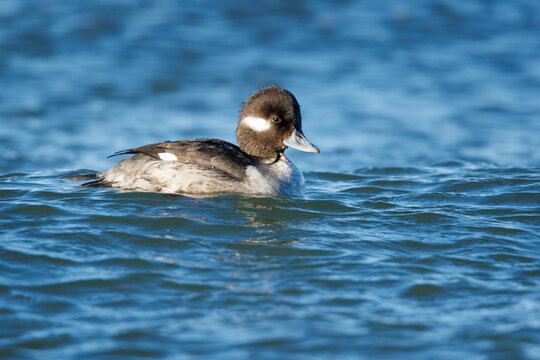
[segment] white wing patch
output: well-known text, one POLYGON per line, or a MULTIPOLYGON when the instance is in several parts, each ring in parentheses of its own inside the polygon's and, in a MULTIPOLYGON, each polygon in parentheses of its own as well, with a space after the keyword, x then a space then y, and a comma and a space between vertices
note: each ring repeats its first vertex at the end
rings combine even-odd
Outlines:
POLYGON ((176 161, 178 160, 176 156, 170 153, 163 152, 165 153, 158 153, 158 157, 159 156, 161 160, 168 161, 176 161))
POLYGON ((253 130, 257 132, 262 132, 267 130, 270 129, 271 125, 267 120, 262 118, 256 117, 246 117, 242 119, 242 122, 253 130))

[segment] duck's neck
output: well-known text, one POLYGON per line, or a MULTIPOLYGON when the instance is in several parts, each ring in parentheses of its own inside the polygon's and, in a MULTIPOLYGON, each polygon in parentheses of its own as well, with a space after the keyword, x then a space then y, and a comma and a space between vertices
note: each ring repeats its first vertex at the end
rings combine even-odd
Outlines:
POLYGON ((244 152, 249 155, 257 158, 273 160, 279 157, 283 150, 277 150, 271 146, 264 143, 260 141, 255 137, 250 135, 238 134, 237 132, 237 142, 240 149, 244 152))
POLYGON ((263 158, 257 157, 258 161, 259 161, 267 165, 271 165, 275 164, 280 161, 284 159, 285 159, 285 154, 284 156, 283 152, 277 152, 279 153, 274 153, 274 156, 271 158, 263 158))

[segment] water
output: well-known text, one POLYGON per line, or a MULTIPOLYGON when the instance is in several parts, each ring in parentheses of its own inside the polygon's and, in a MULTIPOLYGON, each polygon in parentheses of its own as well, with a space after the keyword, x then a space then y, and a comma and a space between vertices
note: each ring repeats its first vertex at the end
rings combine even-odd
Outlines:
POLYGON ((136 2, 117 0, 86 2, 2 0, 0 8, 0 357, 8 359, 209 358, 279 358, 536 359, 540 351, 540 101, 540 4, 535 1, 419 1, 412 5, 397 1, 368 2, 274 1, 254 5, 246 1, 210 2, 136 2), (83 170, 103 171, 118 160, 105 158, 117 150, 176 138, 217 137, 234 142, 235 117, 243 99, 260 87, 275 83, 292 90, 302 106, 305 133, 322 151, 318 155, 287 151, 306 177, 306 198, 255 198, 231 196, 197 199, 171 195, 79 188, 59 177, 83 170))

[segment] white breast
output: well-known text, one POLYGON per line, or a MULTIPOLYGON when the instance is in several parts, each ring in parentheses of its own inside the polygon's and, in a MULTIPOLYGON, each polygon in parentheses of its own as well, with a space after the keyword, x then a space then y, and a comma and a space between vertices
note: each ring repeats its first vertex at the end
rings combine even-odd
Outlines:
POLYGON ((247 166, 246 173, 249 184, 255 188, 257 193, 263 193, 279 195, 300 196, 304 196, 304 179, 302 174, 283 154, 280 160, 272 164, 260 164, 256 166, 247 166))

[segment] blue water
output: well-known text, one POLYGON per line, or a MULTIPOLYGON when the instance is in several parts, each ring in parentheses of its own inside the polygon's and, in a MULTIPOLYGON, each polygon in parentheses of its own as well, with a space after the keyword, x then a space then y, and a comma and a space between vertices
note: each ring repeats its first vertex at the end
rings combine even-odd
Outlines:
POLYGON ((540 2, 533 0, 377 2, 329 1, 193 2, 1 0, 0 11, 0 359, 220 358, 295 359, 337 358, 342 359, 538 359, 540 352, 540 31, 540 2), (167 140, 209 136, 233 141, 237 113, 243 100, 261 86, 279 84, 295 93, 302 107, 305 135, 322 150, 319 155, 287 151, 306 178, 306 198, 257 198, 230 196, 196 199, 173 195, 81 188, 59 177, 81 171, 104 171, 118 160, 107 156, 121 149, 167 140))

